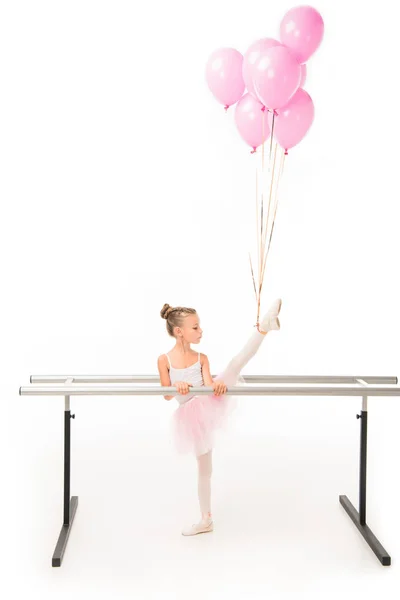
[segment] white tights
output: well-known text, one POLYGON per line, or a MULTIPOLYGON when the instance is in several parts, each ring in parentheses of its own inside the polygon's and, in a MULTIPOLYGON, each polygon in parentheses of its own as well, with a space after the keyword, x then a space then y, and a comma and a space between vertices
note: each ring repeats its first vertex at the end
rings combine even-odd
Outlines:
POLYGON ((243 368, 256 353, 266 336, 260 333, 255 328, 255 330, 243 347, 230 361, 224 371, 216 378, 223 380, 228 387, 234 385, 243 368))
POLYGON ((211 486, 212 464, 212 450, 203 455, 197 456, 198 468, 198 494, 201 513, 203 518, 211 517, 211 486))
MULTIPOLYGON (((234 385, 242 369, 256 353, 262 342, 266 336, 255 330, 239 353, 232 358, 223 372, 216 379, 222 380, 228 387, 234 385)), ((203 519, 211 518, 211 486, 212 464, 212 450, 204 454, 196 457, 198 464, 198 494, 201 513, 203 519)))

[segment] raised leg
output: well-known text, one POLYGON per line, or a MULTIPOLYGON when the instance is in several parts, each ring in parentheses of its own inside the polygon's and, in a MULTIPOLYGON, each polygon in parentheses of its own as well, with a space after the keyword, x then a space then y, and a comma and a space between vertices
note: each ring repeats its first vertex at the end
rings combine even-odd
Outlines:
MULTIPOLYGON (((222 373, 218 375, 217 379, 222 379, 228 387, 234 385, 238 378, 241 371, 250 360, 256 353, 267 335, 261 333, 256 329, 251 335, 243 347, 230 361, 222 373)), ((278 329, 280 326, 277 317, 279 313, 281 305, 281 300, 276 300, 262 319, 260 324, 263 331, 267 332, 273 329, 278 329)))

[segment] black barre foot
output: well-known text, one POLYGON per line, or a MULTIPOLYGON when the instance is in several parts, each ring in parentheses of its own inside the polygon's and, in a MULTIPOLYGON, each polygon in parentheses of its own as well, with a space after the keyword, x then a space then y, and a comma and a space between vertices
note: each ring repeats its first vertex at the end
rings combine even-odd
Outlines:
POLYGON ((370 529, 366 524, 362 525, 359 520, 359 514, 346 495, 339 495, 339 501, 356 526, 359 531, 378 558, 383 566, 387 566, 391 565, 391 558, 370 529))
POLYGON ((52 559, 52 567, 57 567, 61 566, 62 561, 71 529, 73 522, 78 503, 78 496, 72 496, 70 502, 70 521, 69 525, 63 525, 61 529, 57 543, 52 559))

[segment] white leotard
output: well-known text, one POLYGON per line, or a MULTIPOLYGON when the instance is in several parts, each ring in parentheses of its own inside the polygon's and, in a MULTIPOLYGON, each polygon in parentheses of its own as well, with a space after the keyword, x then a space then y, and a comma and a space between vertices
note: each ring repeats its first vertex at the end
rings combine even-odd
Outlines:
MULTIPOLYGON (((176 368, 172 367, 169 356, 170 355, 166 354, 169 363, 170 369, 170 374, 171 386, 177 381, 184 381, 190 383, 195 387, 199 387, 204 386, 204 382, 202 374, 202 369, 200 359, 200 353, 198 353, 198 358, 197 362, 190 366, 186 368, 176 368)), ((176 398, 181 405, 186 402, 195 394, 188 394, 184 395, 180 395, 176 398)))

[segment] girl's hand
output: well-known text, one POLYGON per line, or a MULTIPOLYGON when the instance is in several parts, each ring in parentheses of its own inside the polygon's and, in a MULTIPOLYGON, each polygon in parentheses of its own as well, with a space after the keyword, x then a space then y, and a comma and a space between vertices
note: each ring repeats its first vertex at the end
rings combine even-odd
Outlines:
POLYGON ((227 389, 227 387, 223 381, 214 381, 212 385, 215 395, 222 395, 226 393, 227 389))
POLYGON ((189 387, 191 387, 194 385, 193 384, 182 381, 177 381, 179 382, 175 382, 174 386, 175 385, 179 393, 183 395, 189 393, 189 387))

